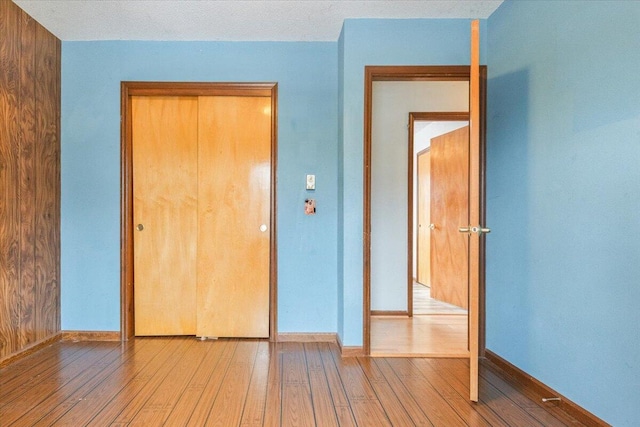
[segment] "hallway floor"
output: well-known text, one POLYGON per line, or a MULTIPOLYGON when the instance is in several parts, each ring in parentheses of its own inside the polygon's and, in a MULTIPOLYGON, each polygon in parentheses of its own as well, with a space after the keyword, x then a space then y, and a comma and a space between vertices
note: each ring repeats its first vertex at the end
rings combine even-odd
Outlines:
POLYGON ((468 327, 467 310, 430 298, 429 287, 414 283, 414 316, 371 316, 371 356, 376 357, 468 357, 468 327))

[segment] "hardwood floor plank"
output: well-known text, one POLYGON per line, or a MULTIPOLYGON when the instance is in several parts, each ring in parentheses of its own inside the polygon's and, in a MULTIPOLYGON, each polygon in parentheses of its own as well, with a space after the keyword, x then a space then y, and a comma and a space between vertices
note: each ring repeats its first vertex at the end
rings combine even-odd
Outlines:
POLYGON ((114 389, 119 391, 122 387, 122 376, 119 374, 123 366, 131 362, 136 355, 146 352, 150 355, 153 354, 154 348, 151 341, 131 341, 123 343, 118 359, 114 361, 109 368, 99 373, 92 378, 81 388, 77 390, 76 396, 72 396, 68 399, 75 402, 64 414, 57 419, 53 418, 56 411, 53 411, 40 421, 45 424, 50 416, 54 421, 56 426, 79 426, 87 424, 107 403, 115 393, 114 389))
POLYGON ((488 369, 481 367, 480 372, 481 377, 500 390, 512 400, 517 405, 525 410, 545 426, 561 426, 572 425, 576 420, 562 411, 554 413, 554 409, 557 409, 552 405, 543 405, 527 397, 511 383, 507 381, 488 369))
POLYGON ((96 385, 115 368, 113 366, 120 357, 119 343, 100 343, 100 347, 104 347, 104 356, 93 363, 86 365, 75 377, 65 384, 60 386, 44 400, 38 404, 38 410, 30 412, 18 420, 16 424, 40 426, 47 426, 57 424, 57 420, 81 400, 87 389, 92 389, 96 385))
POLYGON ((206 355, 208 348, 204 343, 193 340, 193 342, 183 357, 181 357, 161 383, 130 422, 129 426, 148 426, 163 425, 179 399, 182 393, 202 362, 206 355))
POLYGON ((332 398, 335 406, 340 407, 348 408, 350 407, 348 398, 338 370, 337 366, 333 357, 333 352, 331 348, 328 344, 323 343, 318 345, 318 349, 324 368, 332 398))
POLYGON ((343 386, 344 386, 347 398, 350 405, 354 400, 373 401, 377 401, 377 397, 370 385, 356 358, 342 358, 337 352, 332 350, 332 355, 339 372, 343 386))
POLYGON ((386 361, 391 368, 393 372, 412 395, 420 397, 421 407, 434 426, 444 426, 448 427, 457 426, 464 427, 466 424, 433 387, 419 375, 415 375, 417 370, 409 359, 390 359, 386 361))
POLYGON ((173 346, 167 345, 167 351, 161 353, 160 357, 151 359, 143 371, 128 384, 123 389, 117 396, 120 403, 120 411, 115 418, 112 418, 113 411, 110 411, 107 417, 107 412, 103 411, 95 417, 91 424, 95 422, 102 424, 106 419, 110 419, 109 425, 128 425, 132 422, 134 418, 164 380, 184 356, 186 352, 190 350, 194 344, 195 340, 190 339, 183 345, 171 351, 173 346), (126 399, 127 404, 123 406, 122 401, 126 399))
POLYGON ((361 368, 368 378, 370 383, 383 407, 388 418, 392 425, 420 425, 431 426, 431 424, 420 410, 421 417, 412 418, 403 405, 403 402, 408 403, 406 399, 414 400, 411 396, 399 397, 394 391, 392 387, 380 370, 374 359, 370 358, 358 358, 361 368))
POLYGON ((383 408, 360 366, 356 358, 341 358, 336 346, 331 348, 333 359, 339 372, 351 408, 357 425, 374 425, 385 426, 391 424, 385 413, 383 408))
MULTIPOLYGON (((444 375, 430 363, 432 360, 415 358, 410 361, 420 370, 422 374, 429 382, 449 403, 467 424, 477 426, 487 425, 497 427, 509 427, 502 419, 483 403, 478 404, 471 402, 468 398, 469 394, 467 386, 466 390, 459 382, 450 383, 444 375)), ((438 360, 433 360, 436 364, 438 360)))
POLYGON ((552 405, 546 406, 526 396, 511 383, 484 367, 480 369, 480 382, 485 381, 490 385, 496 389, 503 395, 510 400, 519 408, 525 412, 532 418, 536 420, 543 425, 553 427, 558 427, 572 425, 581 425, 577 420, 558 408, 552 405))
POLYGON ((416 315, 452 314, 466 314, 467 310, 457 306, 431 298, 431 291, 430 287, 424 285, 416 282, 413 283, 413 314, 416 315))
POLYGON ((262 426, 264 421, 270 360, 271 360, 273 347, 266 341, 262 341, 258 343, 258 348, 249 385, 247 396, 241 419, 240 426, 245 427, 257 427, 262 426))
MULTIPOLYGON (((231 344, 229 341, 222 341, 218 342, 209 340, 198 343, 206 349, 206 355, 187 385, 165 422, 166 425, 185 425, 193 412, 196 405, 204 392, 212 374, 215 370, 216 366, 221 362, 223 354, 229 351, 231 344)), ((225 360, 229 360, 228 356, 225 360)))
POLYGON ((447 372, 460 383, 462 384, 466 391, 468 396, 469 390, 469 366, 467 360, 459 359, 443 359, 438 361, 437 365, 447 372))
POLYGON ((506 421, 508 425, 515 427, 536 426, 541 426, 543 425, 521 408, 517 407, 510 399, 489 383, 485 381, 480 381, 479 388, 481 397, 480 400, 488 405, 506 421))
POLYGON ((308 384, 283 383, 282 406, 282 418, 281 425, 286 427, 301 426, 315 426, 314 415, 314 409, 311 402, 311 396, 308 384))
POLYGON ((520 391, 517 386, 493 370, 481 369, 480 398, 478 404, 468 401, 469 361, 462 359, 377 358, 342 358, 336 343, 273 343, 265 341, 232 339, 199 341, 191 337, 135 338, 127 343, 58 342, 1 369, 0 426, 18 426, 177 426, 398 426, 424 425, 448 426, 582 426, 558 408, 546 408, 520 391))
POLYGON ((223 427, 239 425, 248 390, 249 384, 251 377, 251 371, 254 365, 258 346, 256 341, 243 341, 238 342, 236 351, 221 385, 206 422, 206 426, 219 426, 223 427))
POLYGON ((311 392, 304 348, 302 343, 282 343, 282 369, 283 373, 282 398, 282 408, 281 425, 286 426, 311 426, 315 425, 314 418, 314 409, 311 397, 311 392))
POLYGON ((303 343, 285 342, 281 344, 282 362, 283 360, 282 367, 283 376, 282 380, 284 384, 309 384, 303 343))
POLYGON ((52 370, 59 369, 61 360, 71 357, 74 353, 87 351, 87 346, 78 345, 74 346, 73 345, 61 347, 55 345, 54 343, 41 350, 0 369, 0 402, 7 402, 6 395, 13 390, 33 378, 34 372, 38 372, 42 375, 47 376, 52 370))
POLYGON ((319 343, 318 348, 324 368, 327 381, 334 405, 338 422, 340 426, 347 426, 351 427, 356 425, 355 419, 350 405, 337 367, 333 358, 333 354, 332 349, 329 344, 323 343, 319 343))
POLYGON ((363 400, 356 400, 351 400, 351 407, 358 426, 392 426, 392 425, 386 416, 379 402, 363 400))
POLYGON ((218 362, 212 372, 206 384, 205 389, 193 410, 192 414, 188 421, 187 425, 196 427, 205 425, 210 412, 222 384, 224 378, 235 355, 236 348, 239 342, 235 341, 214 341, 215 344, 227 343, 228 344, 222 353, 218 362))
POLYGON ((450 404, 463 419, 470 425, 488 425, 496 427, 509 427, 501 418, 488 407, 481 402, 477 404, 472 402, 468 399, 469 395, 469 388, 457 381, 450 382, 442 369, 437 368, 440 359, 421 359, 415 358, 410 361, 416 366, 439 393, 450 402, 450 404))
POLYGON ((371 316, 371 357, 377 357, 469 357, 467 339, 468 335, 467 326, 468 322, 467 315, 423 315, 414 317, 398 316, 371 316))
POLYGON ((304 348, 306 357, 308 373, 316 425, 325 426, 339 426, 334 404, 325 372, 325 369, 319 349, 318 343, 305 343, 304 348))
MULTIPOLYGON (((482 378, 480 378, 479 385, 480 390, 479 397, 480 402, 487 405, 497 414, 510 426, 516 427, 521 426, 542 426, 538 421, 521 408, 516 405, 498 389, 482 378)), ((441 362, 443 368, 459 381, 463 383, 468 382, 468 361, 451 359, 446 359, 441 362)))
POLYGON ((374 362, 389 385, 403 405, 415 425, 422 425, 429 426, 434 425, 427 415, 423 410, 421 405, 419 404, 420 398, 416 399, 412 395, 404 386, 401 379, 394 373, 390 365, 383 358, 375 361, 374 362))
POLYGON ((58 368, 52 368, 42 375, 35 375, 28 381, 10 390, 2 399, 0 409, 0 413, 3 423, 9 424, 15 421, 27 412, 39 412, 38 405, 42 402, 46 400, 49 395, 55 392, 60 385, 65 383, 72 379, 82 369, 95 360, 103 356, 95 344, 90 347, 73 354, 72 356, 64 359, 58 368))
POLYGON ((354 417, 353 412, 350 406, 346 407, 340 406, 336 406, 335 409, 337 418, 340 426, 349 427, 356 426, 355 418, 354 417))
POLYGON ((135 355, 129 367, 125 372, 125 377, 122 382, 122 387, 116 391, 111 399, 103 408, 87 425, 92 426, 110 426, 116 423, 115 419, 123 413, 130 414, 143 403, 146 397, 145 393, 157 387, 158 375, 163 373, 163 365, 173 363, 182 353, 177 345, 173 345, 175 338, 146 338, 153 341, 158 348, 155 354, 148 356, 143 354, 135 355))
POLYGON ((271 427, 280 426, 281 421, 282 403, 282 358, 279 349, 280 344, 270 343, 270 353, 269 370, 267 382, 267 393, 265 405, 265 411, 264 426, 271 427))

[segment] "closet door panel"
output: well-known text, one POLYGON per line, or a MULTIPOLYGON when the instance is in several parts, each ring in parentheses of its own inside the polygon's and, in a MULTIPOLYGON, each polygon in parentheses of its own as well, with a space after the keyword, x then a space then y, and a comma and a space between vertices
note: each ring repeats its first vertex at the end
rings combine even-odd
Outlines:
POLYGON ((270 214, 271 174, 271 100, 267 97, 210 96, 199 98, 198 139, 198 245, 197 268, 197 335, 211 337, 269 337, 270 214))
POLYGON ((134 196, 134 225, 135 335, 194 335, 196 327, 196 263, 197 241, 197 139, 198 97, 135 96, 132 100, 133 188, 134 196))

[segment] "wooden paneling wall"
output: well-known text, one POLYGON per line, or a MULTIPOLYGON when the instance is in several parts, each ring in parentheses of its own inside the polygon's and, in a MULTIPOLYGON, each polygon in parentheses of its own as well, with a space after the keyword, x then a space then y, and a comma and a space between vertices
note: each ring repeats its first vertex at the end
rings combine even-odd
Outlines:
POLYGON ((61 42, 9 0, 0 0, 0 362, 60 333, 60 60, 61 42))

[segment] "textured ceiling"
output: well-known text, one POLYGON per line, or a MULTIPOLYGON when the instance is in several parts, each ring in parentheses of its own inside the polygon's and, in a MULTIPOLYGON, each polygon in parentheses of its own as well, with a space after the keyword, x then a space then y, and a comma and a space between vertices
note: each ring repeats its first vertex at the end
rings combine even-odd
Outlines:
POLYGON ((65 41, 80 40, 164 40, 255 41, 337 41, 344 19, 351 18, 486 18, 501 4, 503 0, 412 0, 337 0, 287 0, 281 1, 261 0, 28 0, 13 0, 24 10, 60 39, 65 41))

